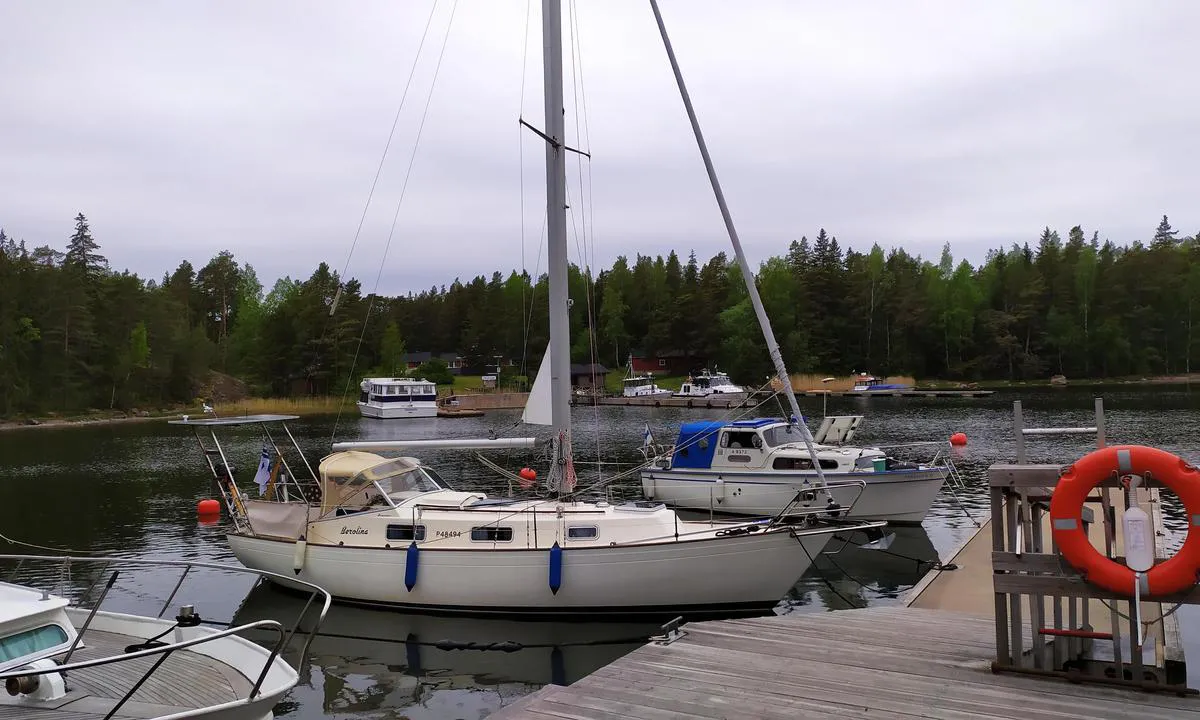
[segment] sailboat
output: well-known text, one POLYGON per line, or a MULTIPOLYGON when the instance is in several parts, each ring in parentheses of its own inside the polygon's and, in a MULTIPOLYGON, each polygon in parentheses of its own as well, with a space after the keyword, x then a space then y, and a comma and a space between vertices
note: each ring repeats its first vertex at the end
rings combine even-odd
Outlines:
MULTIPOLYGON (((809 567, 836 531, 879 528, 883 525, 832 521, 844 508, 819 504, 770 519, 750 522, 684 520, 661 502, 636 501, 615 503, 578 500, 571 452, 565 160, 560 0, 543 2, 545 124, 549 265, 550 341, 524 415, 525 423, 552 426, 549 499, 490 498, 479 492, 452 490, 434 469, 412 456, 386 457, 373 451, 465 444, 460 441, 340 442, 314 472, 306 459, 299 475, 285 464, 268 426, 294 419, 291 415, 187 419, 173 422, 194 427, 235 527, 226 535, 234 555, 247 567, 281 573, 321 586, 342 602, 450 613, 493 615, 669 616, 760 612, 775 605, 809 567), (240 493, 215 430, 236 424, 260 424, 280 460, 272 469, 267 451, 259 473, 259 498, 240 493), (211 431, 211 444, 206 444, 202 431, 211 431)), ((528 446, 532 439, 465 442, 469 446, 528 446)), ((293 453, 303 454, 288 430, 293 453)))

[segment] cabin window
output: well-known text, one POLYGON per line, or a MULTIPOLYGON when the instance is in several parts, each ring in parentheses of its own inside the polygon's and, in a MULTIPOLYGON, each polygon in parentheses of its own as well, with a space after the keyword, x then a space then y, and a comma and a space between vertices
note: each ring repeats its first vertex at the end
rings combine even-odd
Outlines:
POLYGON ((490 526, 486 527, 476 527, 471 529, 471 540, 483 542, 511 542, 513 538, 513 531, 511 527, 503 527, 490 526))
POLYGON ((722 434, 721 441, 722 447, 733 449, 744 449, 757 448, 761 447, 762 441, 758 434, 753 431, 727 431, 722 434))
MULTIPOLYGON (((781 457, 774 460, 772 466, 774 470, 809 470, 813 469, 812 461, 808 458, 793 458, 781 457)), ((838 466, 837 460, 824 459, 820 459, 820 465, 822 469, 831 470, 836 470, 838 466)))
POLYGON ((66 633, 60 626, 52 624, 19 632, 0 639, 0 662, 6 662, 29 655, 49 650, 67 642, 68 638, 66 633))
POLYGON ((390 541, 425 541, 426 529, 423 525, 414 526, 412 525, 402 525, 388 524, 386 532, 386 538, 390 541))
POLYGON ((659 359, 658 362, 659 367, 666 367, 667 365, 667 360, 665 359, 659 359))
POLYGON ((763 435, 768 446, 775 447, 789 443, 801 441, 801 437, 798 429, 793 426, 787 425, 782 425, 769 428, 763 431, 763 435))
POLYGON ((580 526, 578 527, 569 527, 567 534, 568 540, 576 540, 595 539, 598 535, 598 528, 594 526, 580 526))

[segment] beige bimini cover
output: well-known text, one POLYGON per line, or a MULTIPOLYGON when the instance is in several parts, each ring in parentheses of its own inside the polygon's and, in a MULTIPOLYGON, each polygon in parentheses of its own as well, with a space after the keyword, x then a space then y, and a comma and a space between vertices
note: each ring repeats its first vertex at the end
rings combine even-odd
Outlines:
POLYGON ((385 491, 389 490, 391 478, 409 471, 417 467, 411 460, 404 458, 386 458, 376 454, 359 451, 346 451, 329 455, 321 461, 319 470, 322 480, 322 517, 339 507, 362 508, 370 504, 379 495, 373 484, 378 481, 385 491))

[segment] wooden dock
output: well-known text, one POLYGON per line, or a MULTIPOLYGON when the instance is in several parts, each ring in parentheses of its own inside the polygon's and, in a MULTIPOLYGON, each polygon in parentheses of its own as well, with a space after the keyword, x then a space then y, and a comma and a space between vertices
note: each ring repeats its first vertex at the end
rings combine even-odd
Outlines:
MULTIPOLYGON (((587 405, 591 404, 621 406, 667 407, 698 409, 730 409, 754 406, 768 394, 745 395, 732 393, 725 395, 713 395, 702 397, 651 396, 631 397, 616 396, 592 397, 572 396, 572 403, 576 405, 587 405)), ((864 392, 813 390, 796 390, 795 395, 802 397, 850 397, 867 398, 878 397, 923 398, 954 397, 971 398, 988 396, 995 392, 990 390, 897 390, 864 392)))
POLYGON ((907 390, 847 391, 809 390, 796 391, 797 396, 812 397, 828 396, 833 397, 897 397, 920 398, 955 397, 973 398, 991 396, 995 391, 989 390, 932 390, 911 389, 907 390))
POLYGON ((688 624, 682 627, 682 637, 668 644, 653 641, 568 687, 548 686, 489 716, 495 720, 585 718, 591 720, 709 718, 939 718, 944 720, 1002 718, 1057 720, 1137 717, 1143 720, 1200 720, 1200 700, 1161 693, 1156 694, 990 671, 995 654, 995 627, 992 617, 893 606, 688 624))
POLYGON ((588 405, 593 404, 602 405, 715 409, 729 409, 755 406, 758 402, 751 399, 743 392, 699 397, 649 396, 632 397, 616 396, 592 397, 572 396, 572 403, 576 405, 588 405))

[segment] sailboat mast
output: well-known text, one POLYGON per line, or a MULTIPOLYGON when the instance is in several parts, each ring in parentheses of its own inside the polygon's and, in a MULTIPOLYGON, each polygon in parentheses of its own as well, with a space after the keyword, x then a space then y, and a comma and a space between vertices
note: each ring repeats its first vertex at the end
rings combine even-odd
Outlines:
POLYGON ((670 41, 656 0, 649 0, 680 92, 720 210, 748 291, 749 296, 777 374, 787 397, 797 426, 801 429, 801 435, 813 460, 813 466, 823 484, 825 478, 819 462, 815 462, 816 454, 812 436, 805 423, 791 384, 782 355, 757 289, 754 275, 747 261, 718 179, 670 41))
POLYGON ((543 44, 545 133, 551 141, 546 143, 546 179, 549 289, 549 338, 552 422, 556 435, 570 432, 570 352, 568 304, 568 268, 566 226, 565 136, 564 127, 561 0, 543 0, 543 44))

